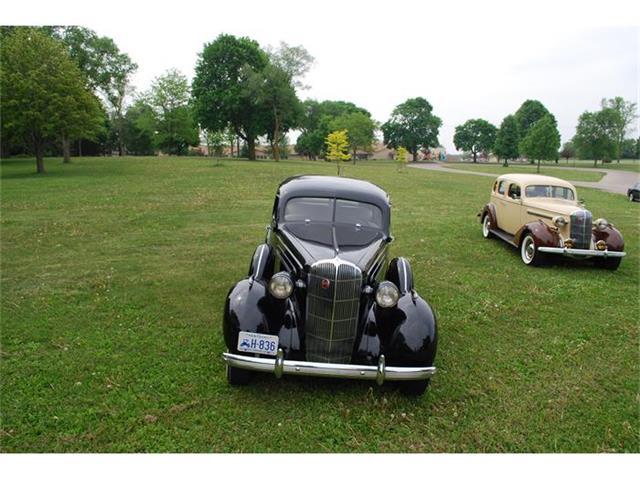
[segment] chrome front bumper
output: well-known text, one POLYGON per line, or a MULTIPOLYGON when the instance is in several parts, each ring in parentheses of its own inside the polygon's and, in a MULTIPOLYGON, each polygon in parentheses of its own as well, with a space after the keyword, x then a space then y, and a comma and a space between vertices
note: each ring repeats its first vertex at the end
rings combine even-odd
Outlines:
POLYGON ((223 353, 223 360, 230 366, 242 369, 273 373, 278 379, 284 374, 353 379, 375 380, 381 386, 385 380, 398 381, 421 380, 430 378, 436 371, 436 367, 404 367, 386 366, 384 355, 381 355, 377 366, 365 365, 323 363, 292 360, 285 360, 283 350, 279 348, 276 358, 262 358, 229 353, 223 353))
POLYGON ((572 256, 599 257, 625 257, 626 252, 602 250, 580 249, 575 249, 563 247, 539 247, 538 251, 546 253, 551 253, 572 256))

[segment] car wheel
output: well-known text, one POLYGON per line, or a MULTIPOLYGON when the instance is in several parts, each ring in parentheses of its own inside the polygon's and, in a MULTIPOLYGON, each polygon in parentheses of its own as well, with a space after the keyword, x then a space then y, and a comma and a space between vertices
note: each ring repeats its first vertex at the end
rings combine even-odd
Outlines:
POLYGON ((600 268, 613 271, 617 270, 621 262, 621 257, 615 257, 613 258, 600 258, 596 259, 596 265, 600 268))
POLYGON ((634 201, 634 197, 633 193, 630 193, 628 199, 629 197, 629 201, 632 202, 634 201))
POLYGON ((490 219, 488 214, 484 216, 482 226, 482 234, 485 239, 490 239, 493 235, 490 230, 490 219))
POLYGON ((226 370, 227 381, 229 385, 239 386, 246 385, 251 381, 253 372, 247 370, 241 369, 235 367, 231 367, 227 365, 226 370))
POLYGON ((520 247, 521 259, 526 265, 535 266, 541 265, 543 262, 543 255, 536 248, 534 239, 532 234, 528 233, 522 241, 520 247))
POLYGON ((399 382, 399 388, 401 393, 408 396, 419 396, 423 394, 427 389, 430 383, 430 378, 425 380, 421 380, 403 381, 399 382))

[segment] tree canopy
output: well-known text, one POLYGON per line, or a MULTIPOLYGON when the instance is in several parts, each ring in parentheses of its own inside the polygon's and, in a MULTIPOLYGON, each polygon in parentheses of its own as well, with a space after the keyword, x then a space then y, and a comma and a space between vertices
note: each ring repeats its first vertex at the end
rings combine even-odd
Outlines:
POLYGON ((36 167, 38 174, 45 171, 43 159, 45 144, 60 139, 62 135, 74 135, 95 134, 103 117, 94 97, 86 88, 85 81, 81 71, 60 42, 38 29, 19 28, 2 41, 0 51, 2 68, 0 73, 2 97, 2 121, 6 131, 26 139, 31 143, 36 159, 36 167))
POLYGON ((351 102, 339 101, 325 101, 319 102, 315 100, 306 100, 302 103, 303 113, 300 126, 302 131, 297 140, 296 147, 297 152, 310 158, 315 158, 322 155, 325 151, 326 146, 325 141, 328 134, 332 131, 331 122, 336 118, 353 113, 360 113, 370 118, 371 114, 365 109, 357 106, 351 102))
POLYGON ((617 113, 617 119, 613 131, 617 149, 616 156, 618 163, 623 154, 623 146, 625 139, 626 132, 631 124, 637 117, 637 105, 629 101, 625 101, 622 97, 617 96, 617 97, 610 99, 603 99, 601 103, 603 109, 608 107, 617 113))
POLYGON ((618 114, 613 108, 604 108, 596 112, 590 112, 586 111, 580 116, 573 141, 577 151, 578 155, 581 159, 590 159, 594 160, 594 166, 597 166, 597 160, 611 160, 617 155, 616 134, 619 119, 618 114))
POLYGON ((530 159, 537 160, 537 171, 539 172, 541 160, 555 160, 558 156, 558 150, 560 146, 560 135, 557 128, 555 119, 550 115, 545 115, 531 126, 528 133, 521 141, 519 147, 521 153, 530 159))
POLYGON ((493 148, 494 152, 499 158, 504 160, 504 165, 507 166, 508 159, 515 159, 519 157, 519 130, 518 123, 514 115, 509 115, 504 118, 496 135, 495 143, 493 148))
POLYGON ((376 123, 371 119, 369 115, 359 111, 343 114, 333 119, 330 124, 331 130, 346 130, 348 138, 349 146, 352 152, 352 158, 355 164, 358 149, 370 151, 371 146, 375 139, 375 135, 376 123))
POLYGON ((528 133, 530 128, 540 119, 547 115, 551 115, 548 109, 538 100, 529 100, 531 99, 525 101, 515 113, 515 117, 518 123, 520 139, 523 139, 528 133))
POLYGON ((164 152, 169 154, 182 155, 187 154, 189 146, 195 146, 199 144, 199 130, 194 118, 189 104, 190 96, 190 90, 187 78, 177 70, 171 69, 164 74, 158 77, 153 82, 148 97, 150 104, 154 110, 156 121, 157 139, 156 144, 164 152))
POLYGON ((482 119, 472 119, 467 121, 463 124, 456 127, 454 137, 454 143, 457 149, 466 151, 472 154, 474 163, 476 163, 478 153, 482 152, 487 153, 493 148, 496 138, 497 128, 486 120, 482 119))
POLYGON ((246 37, 238 38, 232 35, 221 34, 213 42, 206 44, 197 61, 192 88, 192 92, 196 118, 203 128, 214 131, 220 131, 229 126, 248 144, 249 158, 255 159, 255 141, 258 136, 266 133, 268 117, 263 110, 255 108, 255 99, 247 88, 247 82, 251 72, 262 71, 269 61, 265 52, 261 50, 257 42, 246 37))
POLYGON ((421 97, 409 99, 395 107, 389 120, 381 126, 384 137, 384 143, 389 147, 395 149, 402 146, 412 153, 413 161, 417 160, 418 150, 438 146, 438 131, 442 124, 441 120, 433 114, 433 108, 427 100, 421 97))

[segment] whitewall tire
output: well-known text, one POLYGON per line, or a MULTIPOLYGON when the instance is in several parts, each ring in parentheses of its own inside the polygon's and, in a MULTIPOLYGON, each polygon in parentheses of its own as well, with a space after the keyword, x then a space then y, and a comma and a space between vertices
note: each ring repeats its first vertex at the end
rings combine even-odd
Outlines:
POLYGON ((535 240, 531 233, 527 233, 521 243, 520 248, 521 259, 525 265, 536 266, 542 264, 542 255, 537 249, 535 245, 535 240))

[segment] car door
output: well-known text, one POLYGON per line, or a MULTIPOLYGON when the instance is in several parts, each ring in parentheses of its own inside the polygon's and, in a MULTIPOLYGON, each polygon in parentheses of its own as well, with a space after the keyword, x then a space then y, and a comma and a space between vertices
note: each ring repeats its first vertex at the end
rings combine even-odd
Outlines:
POLYGON ((494 204, 496 213, 497 227, 504 230, 503 223, 503 212, 505 205, 505 197, 506 189, 508 182, 505 180, 500 180, 494 185, 494 189, 492 192, 492 203, 494 204))
POLYGON ((504 204, 503 207, 502 216, 500 219, 502 229, 513 236, 521 226, 522 197, 521 186, 515 182, 510 182, 508 186, 507 193, 503 200, 504 204))

